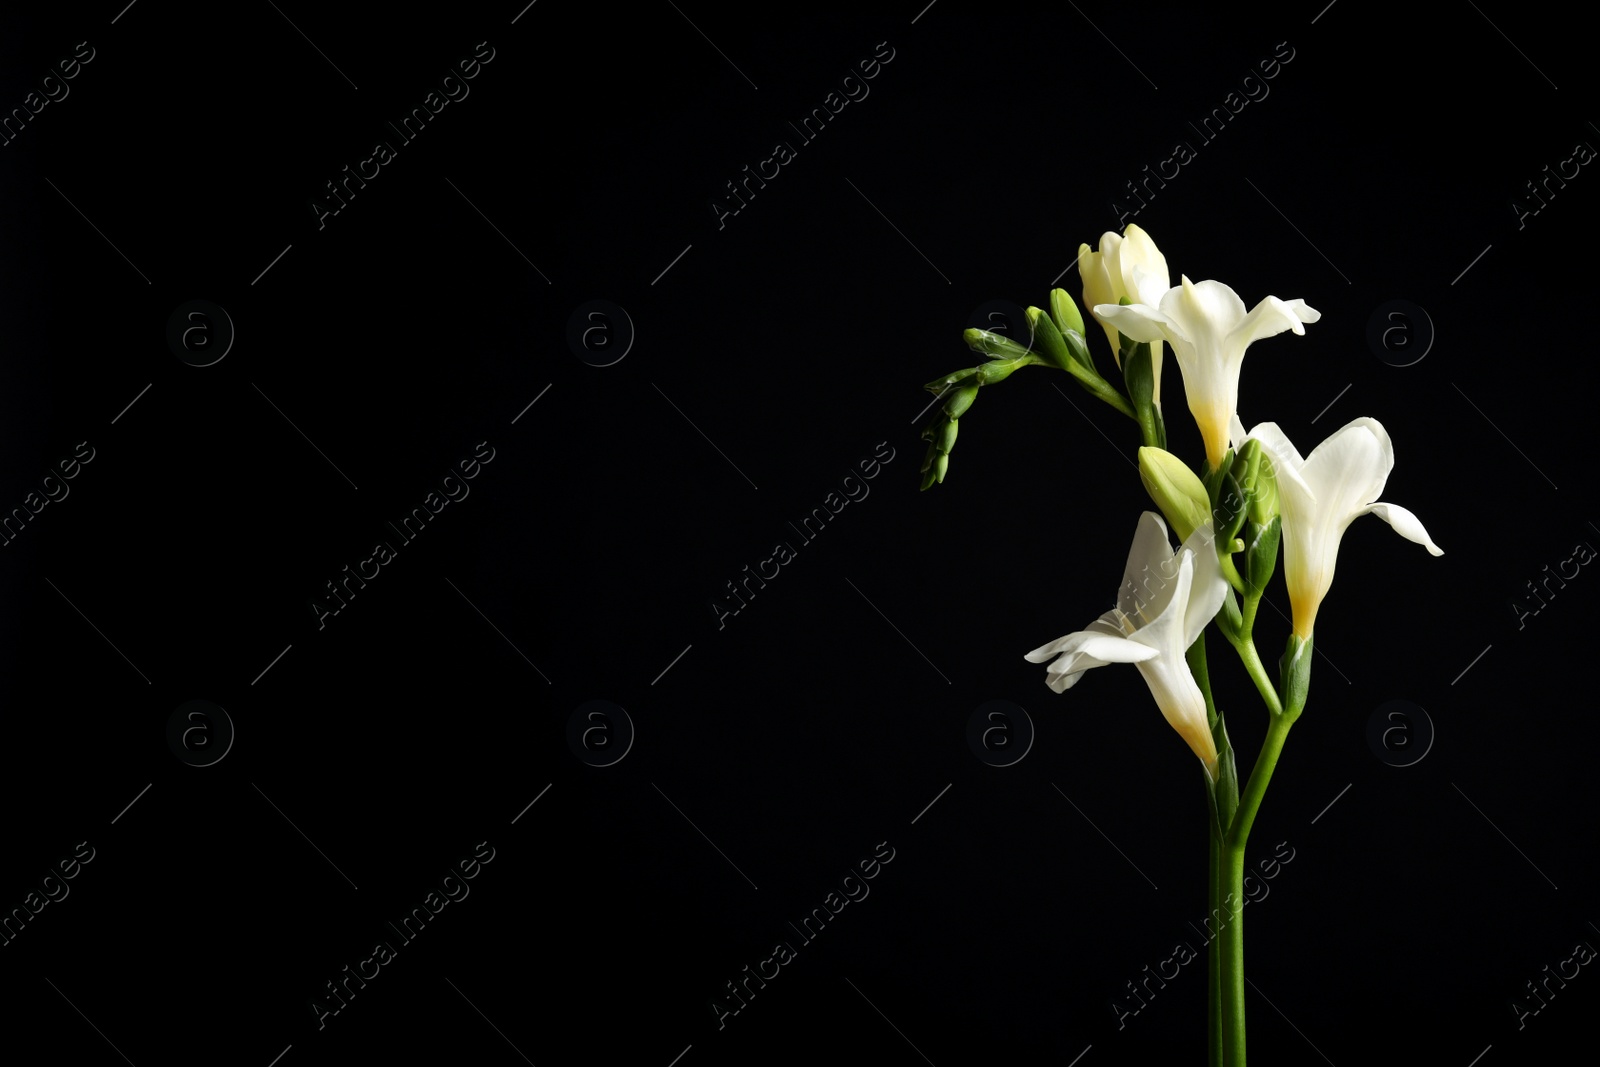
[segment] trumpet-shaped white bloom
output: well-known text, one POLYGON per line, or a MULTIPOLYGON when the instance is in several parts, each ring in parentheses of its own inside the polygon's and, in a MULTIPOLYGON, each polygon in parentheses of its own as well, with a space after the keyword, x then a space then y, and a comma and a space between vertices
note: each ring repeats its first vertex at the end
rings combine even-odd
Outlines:
POLYGON ((1136 663, 1163 715, 1215 777, 1218 754, 1208 723, 1205 700, 1186 662, 1185 652, 1220 608, 1229 587, 1220 570, 1210 519, 1195 530, 1175 554, 1169 544, 1166 524, 1156 512, 1143 512, 1129 554, 1117 606, 1081 630, 1027 653, 1026 660, 1037 663, 1052 660, 1047 671, 1047 684, 1057 693, 1071 687, 1087 669, 1115 662, 1136 663))
POLYGON ((1193 283, 1184 275, 1179 286, 1167 290, 1160 298, 1122 306, 1110 303, 1094 307, 1095 315, 1129 337, 1141 341, 1167 340, 1172 346, 1182 373, 1189 407, 1202 434, 1210 467, 1219 468, 1226 451, 1231 424, 1237 408, 1239 375, 1246 348, 1252 342, 1288 330, 1304 335, 1303 324, 1317 321, 1321 314, 1299 299, 1284 301, 1269 295, 1247 313, 1243 302, 1232 288, 1220 282, 1210 280, 1193 283))
MULTIPOLYGON (((1164 257, 1148 234, 1135 224, 1129 224, 1123 236, 1109 230, 1102 235, 1097 253, 1084 243, 1079 250, 1079 265, 1085 306, 1105 330, 1116 362, 1120 370, 1119 329, 1095 310, 1101 304, 1119 305, 1125 296, 1132 304, 1157 304, 1170 285, 1168 268, 1164 257)), ((1160 407, 1160 385, 1163 345, 1158 339, 1152 345, 1152 399, 1158 411, 1160 407)))
POLYGON ((1354 519, 1371 512, 1388 523, 1402 536, 1425 547, 1435 557, 1443 554, 1414 514, 1401 506, 1378 501, 1395 460, 1390 436, 1375 418, 1357 418, 1329 436, 1304 459, 1276 423, 1260 423, 1246 435, 1236 415, 1233 420, 1233 438, 1238 445, 1248 436, 1258 439, 1272 455, 1278 486, 1284 548, 1284 572, 1292 606, 1294 631, 1302 640, 1311 638, 1317 611, 1333 580, 1340 538, 1354 519))

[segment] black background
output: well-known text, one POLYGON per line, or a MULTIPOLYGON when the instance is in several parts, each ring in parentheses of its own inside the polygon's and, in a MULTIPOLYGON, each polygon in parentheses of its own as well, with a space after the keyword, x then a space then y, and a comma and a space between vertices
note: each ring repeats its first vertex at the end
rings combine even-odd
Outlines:
MULTIPOLYGON (((1258 1063, 1545 1063, 1593 1011, 1600 984, 1586 968, 1520 1028, 1511 1002, 1596 929, 1592 578, 1586 569, 1520 623, 1512 599, 1599 535, 1588 432, 1596 181, 1585 168, 1520 225, 1513 198, 1597 131, 1590 47, 1513 4, 1449 5, 1425 19, 1389 5, 1010 10, 945 2, 877 13, 544 3, 401 8, 112 3, 2 17, 0 107, 9 112, 84 40, 95 58, 0 151, 0 507, 9 513, 83 440, 95 457, 3 550, 4 857, 0 904, 8 912, 84 840, 96 858, 0 952, 7 1042, 74 1063, 603 1062, 1148 1063, 1203 1057, 1204 964, 1191 964, 1120 1027, 1115 1002, 1204 918, 1205 807, 1198 774, 1134 670, 1112 666, 1058 697, 1022 655, 1109 607, 1144 496, 1132 467, 1134 427, 1051 370, 1026 370, 979 396, 942 486, 919 494, 921 383, 974 362, 958 333, 988 300, 1040 305, 1083 241, 1136 220, 1180 273, 1311 303, 1323 320, 1252 348, 1239 401, 1246 424, 1276 420, 1305 450, 1359 414, 1384 421, 1398 456, 1385 496, 1414 510, 1447 554, 1436 560, 1371 518, 1351 526, 1320 622, 1313 690, 1252 833, 1252 862, 1284 841, 1294 854, 1248 914, 1251 1045, 1258 1063), (311 1002, 482 840, 496 851, 470 888, 320 1029, 311 1002), (495 453, 460 499, 321 628, 311 603, 484 440, 495 453), (311 203, 484 40, 494 57, 454 102, 320 228, 311 203), (814 542, 720 628, 713 602, 882 443, 892 458, 814 542), (996 698, 1024 706, 1038 734, 1021 763, 987 767, 965 742, 973 709, 996 698), (166 744, 168 716, 193 698, 223 706, 238 735, 221 763, 187 767, 166 744), (238 332, 226 359, 194 368, 166 344, 167 317, 194 298, 222 305, 238 332), (620 763, 588 767, 566 742, 573 709, 595 698, 626 707, 637 735, 620 763), (585 364, 565 340, 574 309, 599 298, 624 307, 637 333, 620 363, 585 364), (1367 344, 1368 318, 1396 298, 1425 307, 1436 335, 1424 360, 1401 368, 1367 344), (1368 746, 1368 720, 1391 699, 1426 708, 1435 736, 1422 762, 1396 768, 1368 746), (812 944, 789 930, 883 841, 895 857, 812 944), (894 56, 811 144, 789 130, 883 42, 894 56), (799 956, 720 1029, 710 1002, 784 939, 799 956), (783 140, 798 156, 720 228, 710 202, 783 140), (1265 60, 1293 54, 1210 144, 1190 130, 1265 60), (1181 139, 1198 154, 1135 215, 1112 203, 1181 139)), ((1253 754, 1265 721, 1245 674, 1213 642, 1213 677, 1239 752, 1253 754)), ((1166 405, 1174 450, 1192 460, 1200 447, 1169 360, 1166 405)), ((1265 610, 1257 642, 1274 659, 1287 626, 1265 610)))

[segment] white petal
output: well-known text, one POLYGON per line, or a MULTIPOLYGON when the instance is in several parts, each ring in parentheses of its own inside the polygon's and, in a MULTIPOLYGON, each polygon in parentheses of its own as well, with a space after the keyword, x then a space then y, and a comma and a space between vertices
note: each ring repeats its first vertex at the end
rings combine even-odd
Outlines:
POLYGON ((1315 323, 1322 317, 1320 313, 1306 304, 1304 300, 1298 298, 1285 302, 1289 309, 1300 318, 1303 323, 1315 323))
POLYGON ((1088 309, 1093 319, 1100 324, 1106 333, 1114 360, 1120 370, 1120 352, 1116 328, 1101 318, 1094 310, 1098 305, 1119 303, 1105 269, 1104 258, 1101 253, 1091 250, 1089 245, 1082 244, 1079 251, 1079 261, 1080 277, 1083 283, 1083 306, 1088 309))
POLYGON ((1148 234, 1135 224, 1129 224, 1124 233, 1124 240, 1119 251, 1119 261, 1127 294, 1135 303, 1157 304, 1169 286, 1169 272, 1165 258, 1148 234))
POLYGON ((1228 584, 1221 571, 1212 525, 1209 520, 1194 531, 1184 545, 1183 550, 1192 553, 1194 560, 1194 572, 1183 622, 1183 645, 1185 650, 1196 641, 1206 625, 1216 616, 1228 591, 1228 584))
POLYGON ((1433 556, 1439 556, 1444 553, 1432 540, 1418 518, 1410 511, 1398 505, 1379 502, 1368 506, 1364 511, 1376 515, 1388 523, 1402 536, 1416 543, 1424 545, 1433 556))
POLYGON ((1103 257, 1098 252, 1092 251, 1088 245, 1080 245, 1079 256, 1080 277, 1083 283, 1083 297, 1086 306, 1092 309, 1098 304, 1107 302, 1116 303, 1117 299, 1113 291, 1105 270, 1103 257))
POLYGON ((1136 628, 1129 639, 1156 649, 1163 657, 1181 660, 1187 647, 1183 642, 1187 609, 1190 601, 1196 566, 1193 552, 1180 551, 1162 572, 1151 574, 1144 584, 1145 594, 1138 613, 1129 613, 1128 617, 1136 628))
POLYGON ((1162 312, 1144 304, 1118 305, 1108 303, 1094 306, 1094 313, 1102 321, 1114 327, 1126 336, 1140 342, 1155 342, 1165 339, 1164 327, 1168 319, 1162 312))
POLYGON ((1289 330, 1301 336, 1305 333, 1300 312, 1308 313, 1314 317, 1305 321, 1316 321, 1321 315, 1305 305, 1303 300, 1287 302, 1268 295, 1232 330, 1232 342, 1241 350, 1255 341, 1289 330))
POLYGON ((1143 625, 1163 609, 1171 597, 1177 572, 1165 522, 1158 512, 1147 511, 1142 513, 1127 557, 1122 584, 1118 591, 1117 609, 1134 620, 1135 625, 1143 625))
POLYGON ((1221 282, 1210 280, 1194 283, 1183 275, 1180 286, 1169 290, 1162 299, 1160 310, 1169 320, 1178 333, 1196 343, 1203 337, 1221 338, 1231 332, 1245 317, 1245 305, 1232 288, 1221 282))
POLYGON ((1180 657, 1174 660, 1164 659, 1138 665, 1139 669, 1164 716, 1211 772, 1217 760, 1216 748, 1208 725, 1205 701, 1185 660, 1180 657))
MULTIPOLYGON (((1304 465, 1305 461, 1297 449, 1277 424, 1272 422, 1263 422, 1252 429, 1244 436, 1259 439, 1279 460, 1281 464, 1286 465, 1298 472, 1304 465)), ((1242 429, 1242 422, 1238 427, 1242 429)))
POLYGON ((1029 662, 1040 663, 1055 657, 1086 656, 1099 661, 1096 665, 1117 662, 1138 662, 1151 658, 1156 654, 1154 650, 1123 637, 1088 631, 1080 631, 1067 635, 1030 652, 1025 657, 1029 662))
POLYGON ((1230 446, 1236 450, 1242 448, 1249 435, 1245 430, 1239 415, 1235 412, 1230 421, 1230 446))
POLYGON ((1393 445, 1382 425, 1372 418, 1358 418, 1334 433, 1318 445, 1306 459, 1299 473, 1316 497, 1318 514, 1329 530, 1340 530, 1380 496, 1394 462, 1393 445))
POLYGON ((1125 638, 1090 632, 1078 632, 1035 650, 1024 657, 1033 663, 1056 656, 1047 668, 1046 683, 1057 693, 1073 686, 1085 671, 1114 662, 1142 662, 1159 656, 1159 651, 1125 638))

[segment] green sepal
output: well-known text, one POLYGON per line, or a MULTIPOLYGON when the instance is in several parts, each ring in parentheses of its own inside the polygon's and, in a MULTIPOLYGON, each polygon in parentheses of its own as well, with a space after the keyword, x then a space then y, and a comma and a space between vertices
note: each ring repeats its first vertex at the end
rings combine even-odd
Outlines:
POLYGON ((953 385, 970 377, 977 373, 978 367, 972 367, 957 371, 925 384, 923 388, 933 393, 940 394, 953 385))
POLYGON ((1214 530, 1216 534, 1219 553, 1230 554, 1238 549, 1235 542, 1244 523, 1247 501, 1231 471, 1225 469, 1213 502, 1214 530))
POLYGON ((1226 473, 1231 468, 1234 458, 1234 452, 1230 449, 1225 454, 1219 467, 1211 468, 1208 464, 1202 472, 1201 478, 1208 491, 1210 501, 1214 509, 1217 503, 1219 491, 1226 473))
POLYGON ((1055 324, 1064 337, 1069 331, 1077 333, 1081 338, 1084 333, 1084 322, 1080 310, 1067 292, 1059 288, 1055 288, 1049 293, 1050 312, 1055 324))
POLYGON ((1225 840, 1238 807, 1239 785, 1236 759, 1227 734, 1223 713, 1219 710, 1211 733, 1218 752, 1217 779, 1210 783, 1212 800, 1211 806, 1220 838, 1225 840))
POLYGON ((1150 344, 1141 342, 1134 345, 1124 357, 1122 367, 1129 398, 1139 423, 1144 444, 1160 448, 1153 397, 1154 386, 1153 358, 1150 344))
POLYGON ((1273 515, 1270 521, 1263 526, 1253 521, 1247 523, 1244 531, 1245 551, 1243 574, 1247 595, 1259 598, 1275 572, 1281 536, 1281 516, 1273 515))
POLYGON ((1285 652, 1279 663, 1283 713, 1291 722, 1299 716, 1308 698, 1309 680, 1313 655, 1311 639, 1302 640, 1298 635, 1290 633, 1285 652))
POLYGON ((1074 361, 1087 371, 1100 377, 1082 332, 1070 329, 1063 332, 1063 338, 1067 346, 1068 351, 1074 361))
POLYGON ((1214 620, 1226 639, 1232 644, 1237 645, 1240 640, 1243 621, 1239 605, 1230 589, 1225 597, 1219 611, 1214 620))
POLYGON ((966 385, 954 390, 945 402, 943 408, 944 413, 953 420, 962 416, 972 405, 978 393, 978 385, 966 385))
POLYGON ((1049 316, 1039 308, 1030 306, 1025 312, 1032 334, 1030 347, 1043 354, 1063 370, 1067 369, 1072 357, 1063 336, 1049 316))
POLYGON ((1006 359, 1016 359, 1028 354, 1028 349, 1003 335, 975 328, 968 328, 963 333, 963 339, 972 350, 995 358, 1006 359))
POLYGON ((997 359, 977 367, 976 379, 979 385, 988 385, 1004 380, 1019 368, 1042 361, 1032 353, 1024 352, 1022 356, 1012 359, 997 359))
POLYGON ((1270 455, 1258 439, 1249 438, 1237 452, 1230 469, 1247 498, 1248 516, 1251 522, 1257 525, 1266 525, 1278 512, 1278 496, 1277 485, 1270 455))

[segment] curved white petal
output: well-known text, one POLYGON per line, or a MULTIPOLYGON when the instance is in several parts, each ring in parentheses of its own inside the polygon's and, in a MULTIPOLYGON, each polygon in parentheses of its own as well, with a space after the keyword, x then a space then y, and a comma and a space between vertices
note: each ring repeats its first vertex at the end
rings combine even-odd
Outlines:
POLYGON ((1139 663, 1159 656, 1159 651, 1126 638, 1085 631, 1071 634, 1025 656, 1030 662, 1041 662, 1055 655, 1047 669, 1046 682, 1056 693, 1072 687, 1083 673, 1092 668, 1119 662, 1139 663))
POLYGON ((1135 224, 1130 224, 1126 229, 1119 251, 1118 260, 1124 286, 1124 292, 1134 303, 1157 304, 1169 287, 1169 272, 1165 258, 1148 234, 1135 224))
POLYGON ((1195 573, 1194 552, 1179 552, 1167 567, 1170 577, 1156 576, 1157 585, 1152 598, 1141 605, 1142 610, 1138 614, 1128 613, 1127 618, 1135 628, 1129 639, 1157 650, 1163 658, 1182 660, 1187 645, 1183 643, 1186 615, 1195 573))
POLYGON ((1107 303, 1094 306, 1095 315, 1104 323, 1136 341, 1143 342, 1156 342, 1166 338, 1167 317, 1160 311, 1147 305, 1139 304, 1121 305, 1107 303))
POLYGON ((1242 447, 1249 436, 1244 427, 1239 415, 1235 412, 1230 420, 1230 447, 1236 451, 1242 447))
POLYGON ((1298 298, 1285 302, 1287 306, 1303 323, 1315 323, 1322 317, 1320 313, 1306 304, 1304 300, 1298 298))
MULTIPOLYGON (((1273 453, 1280 463, 1280 473, 1283 466, 1288 466, 1298 473, 1306 462, 1297 449, 1277 424, 1272 422, 1259 423, 1244 436, 1248 438, 1256 438, 1273 453)), ((1238 428, 1242 430, 1242 423, 1237 423, 1238 428)))
POLYGON ((1425 546, 1430 553, 1436 557, 1445 554, 1432 540, 1418 518, 1411 511, 1398 505, 1380 502, 1368 505, 1363 511, 1376 515, 1391 525, 1397 533, 1411 541, 1425 546))
MULTIPOLYGON (((1083 305, 1089 312, 1092 318, 1101 325, 1106 334, 1114 359, 1120 370, 1120 352, 1117 329, 1096 312, 1097 306, 1105 304, 1119 305, 1120 297, 1113 285, 1107 266, 1105 255, 1084 243, 1079 250, 1079 265, 1080 277, 1083 283, 1083 305)), ((1106 244, 1103 237, 1102 246, 1106 244)))
POLYGON ((1336 431, 1316 447, 1301 466, 1300 474, 1316 498, 1319 518, 1324 526, 1339 532, 1380 496, 1394 463, 1393 447, 1388 434, 1376 419, 1358 418, 1336 431))
POLYGON ((1122 584, 1118 589, 1117 611, 1134 621, 1136 627, 1159 614, 1171 599, 1177 572, 1165 522, 1158 512, 1146 511, 1141 514, 1126 562, 1122 584))
POLYGON ((1175 660, 1164 657, 1160 659, 1138 664, 1139 669, 1165 718, 1206 766, 1208 773, 1214 774, 1218 756, 1208 722, 1204 698, 1186 662, 1180 657, 1175 660))
POLYGON ((1206 625, 1216 616, 1228 591, 1228 583, 1222 573, 1210 520, 1194 531, 1185 542, 1182 551, 1191 553, 1194 560, 1194 571, 1183 623, 1183 647, 1185 651, 1197 640, 1206 625))
POLYGON ((1210 280, 1194 283, 1182 275, 1180 285, 1166 292, 1159 308, 1180 335, 1198 344, 1201 337, 1221 338, 1233 330, 1246 315, 1243 302, 1232 288, 1221 282, 1210 280))
POLYGON ((1286 302, 1276 297, 1268 296, 1258 303, 1231 331, 1230 341, 1241 350, 1255 341, 1289 330, 1299 335, 1304 335, 1303 321, 1318 321, 1320 314, 1306 306, 1303 300, 1286 302), (1312 317, 1302 319, 1302 313, 1309 313, 1312 317))

